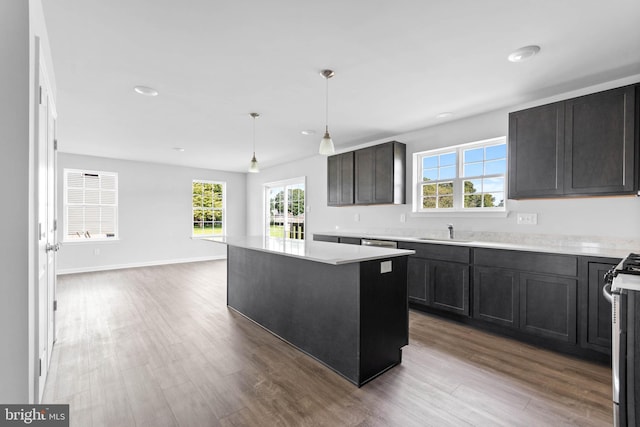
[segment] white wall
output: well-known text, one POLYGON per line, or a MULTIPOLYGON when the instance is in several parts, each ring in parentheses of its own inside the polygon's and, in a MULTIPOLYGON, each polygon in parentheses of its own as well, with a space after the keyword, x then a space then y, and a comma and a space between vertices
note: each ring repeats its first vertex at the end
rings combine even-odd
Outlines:
POLYGON ((0 182, 0 193, 3 199, 0 227, 2 237, 2 255, 0 259, 1 278, 0 317, 0 335, 2 342, 0 349, 0 402, 15 403, 28 401, 28 318, 29 242, 27 238, 30 224, 29 211, 29 148, 29 46, 28 3, 22 0, 3 0, 0 4, 0 56, 2 63, 0 70, 0 139, 3 153, 0 157, 0 170, 3 178, 0 182))
POLYGON ((1 180, 0 191, 4 200, 0 216, 0 232, 2 236, 2 255, 0 259, 0 331, 0 403, 25 403, 34 401, 36 392, 34 380, 36 336, 34 326, 36 297, 35 292, 35 255, 37 248, 37 217, 35 207, 35 153, 34 135, 36 38, 39 39, 52 87, 52 95, 55 99, 55 81, 44 17, 40 0, 1 0, 0 5, 0 94, 0 145, 3 151, 0 161, 1 180))
POLYGON ((630 76, 629 78, 539 100, 497 111, 453 121, 414 132, 398 135, 394 139, 407 144, 407 205, 392 206, 326 207, 326 158, 320 155, 264 170, 259 174, 248 177, 247 188, 248 203, 250 208, 248 230, 250 234, 261 234, 263 225, 259 203, 262 203, 262 183, 299 176, 307 176, 308 236, 315 232, 330 231, 335 229, 360 231, 367 230, 392 234, 398 231, 401 235, 440 232, 445 236, 447 223, 453 223, 458 231, 502 233, 518 233, 544 235, 562 235, 601 243, 609 239, 640 242, 640 197, 609 197, 536 200, 509 200, 506 205, 510 215, 499 217, 425 216, 411 215, 412 191, 412 153, 437 148, 508 135, 508 112, 640 81, 640 76, 630 76), (533 226, 516 225, 515 212, 538 213, 538 224, 533 226), (406 223, 400 223, 400 214, 406 214, 406 223), (355 214, 359 215, 359 221, 355 221, 355 214))
POLYGON ((63 240, 64 221, 63 206, 63 168, 98 170, 118 173, 119 208, 118 216, 119 228, 119 240, 111 242, 62 243, 62 247, 58 253, 58 273, 64 273, 176 262, 220 258, 226 256, 226 246, 191 238, 191 218, 192 212, 191 185, 193 179, 200 179, 226 182, 226 225, 228 235, 245 235, 246 202, 246 179, 244 173, 234 173, 167 165, 58 153, 58 195, 59 241, 63 240))

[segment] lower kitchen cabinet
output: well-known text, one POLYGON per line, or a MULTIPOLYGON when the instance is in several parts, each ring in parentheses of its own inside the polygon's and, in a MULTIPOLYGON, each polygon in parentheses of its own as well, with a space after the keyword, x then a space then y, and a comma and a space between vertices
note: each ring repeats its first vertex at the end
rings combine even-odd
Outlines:
POLYGON ((505 269, 484 267, 474 267, 474 318, 506 326, 515 328, 519 327, 519 285, 517 272, 505 269))
POLYGON ((581 316, 581 325, 584 332, 582 335, 581 346, 610 355, 611 353, 611 305, 604 297, 602 293, 602 289, 604 285, 604 274, 617 264, 621 260, 613 258, 608 259, 604 258, 584 258, 581 267, 582 276, 580 281, 587 284, 581 296, 581 302, 579 305, 581 316))
POLYGON ((470 315, 469 300, 470 281, 469 272, 469 248, 441 245, 408 243, 400 242, 399 248, 416 250, 416 255, 408 257, 408 293, 410 302, 466 316, 470 315))
POLYGON ((520 273, 520 328, 530 334, 574 344, 576 343, 576 333, 577 317, 576 313, 577 303, 577 279, 549 276, 527 273, 520 273))
POLYGON ((473 318, 509 327, 515 330, 547 339, 573 344, 577 343, 577 285, 578 266, 577 257, 551 254, 485 249, 475 249, 474 254, 474 281, 473 285, 474 305, 473 318))

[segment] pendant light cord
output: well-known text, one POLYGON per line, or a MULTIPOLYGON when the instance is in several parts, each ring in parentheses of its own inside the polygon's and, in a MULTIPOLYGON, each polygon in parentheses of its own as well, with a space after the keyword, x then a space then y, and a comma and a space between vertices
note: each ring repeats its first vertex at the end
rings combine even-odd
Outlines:
POLYGON ((255 158, 255 129, 256 117, 254 114, 253 119, 253 155, 255 158))
POLYGON ((329 95, 329 83, 328 85, 329 78, 327 77, 325 77, 326 83, 326 109, 325 114, 326 132, 328 132, 328 113, 329 107, 328 109, 329 95))

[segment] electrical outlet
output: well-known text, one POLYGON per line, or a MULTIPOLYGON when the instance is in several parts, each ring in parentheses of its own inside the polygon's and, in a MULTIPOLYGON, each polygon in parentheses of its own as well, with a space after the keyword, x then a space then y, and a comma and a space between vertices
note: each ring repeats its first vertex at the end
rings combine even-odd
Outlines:
POLYGON ((360 220, 360 215, 361 214, 358 213, 354 214, 354 220, 355 222, 359 222, 360 220))
POLYGON ((400 214, 400 222, 402 223, 406 222, 406 214, 402 213, 404 214, 400 214))
POLYGON ((94 255, 96 256, 100 255, 100 249, 98 248, 94 248, 94 255))
POLYGON ((536 225, 537 223, 537 214, 535 213, 518 213, 517 216, 517 224, 522 225, 536 225))

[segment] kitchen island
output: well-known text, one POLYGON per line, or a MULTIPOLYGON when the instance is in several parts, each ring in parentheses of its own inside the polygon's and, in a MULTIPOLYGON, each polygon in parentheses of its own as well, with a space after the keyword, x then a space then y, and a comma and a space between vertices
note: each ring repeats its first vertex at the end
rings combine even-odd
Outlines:
POLYGON ((261 237, 226 238, 207 239, 227 245, 227 305, 305 353, 311 356, 359 387, 401 362, 402 347, 408 344, 407 259, 413 251, 309 241, 294 241, 261 237))

